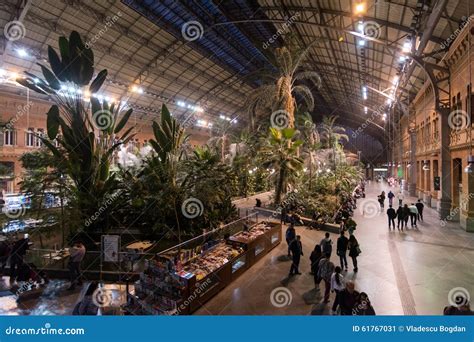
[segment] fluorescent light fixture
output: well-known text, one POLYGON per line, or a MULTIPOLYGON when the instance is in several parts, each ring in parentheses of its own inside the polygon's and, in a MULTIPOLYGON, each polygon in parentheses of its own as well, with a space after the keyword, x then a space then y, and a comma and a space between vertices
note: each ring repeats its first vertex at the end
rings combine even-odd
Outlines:
POLYGON ((204 109, 201 107, 197 106, 196 108, 195 106, 195 111, 203 113, 201 112, 204 112, 204 109))
POLYGON ((374 168, 373 171, 377 171, 384 172, 389 170, 386 168, 374 168))
POLYGON ((5 76, 7 74, 6 70, 2 69, 0 69, 0 76, 5 76))
POLYGON ((28 55, 27 51, 25 49, 21 48, 16 50, 18 55, 23 58, 23 57, 27 57, 28 55))
POLYGON ((399 59, 399 61, 403 62, 406 61, 407 57, 405 56, 400 56, 399 59))
POLYGON ((365 41, 366 40, 363 39, 359 40, 359 46, 365 46, 365 41))
POLYGON ((179 101, 178 100, 177 105, 181 107, 185 107, 186 105, 183 101, 179 101))
POLYGON ((220 116, 219 114, 219 118, 223 120, 227 119, 226 118, 225 116, 221 114, 220 116))
POLYGON ((362 34, 364 34, 364 25, 362 21, 359 21, 358 28, 359 32, 362 34))
POLYGON ((367 94, 365 91, 363 94, 363 99, 366 100, 367 100, 367 94))
POLYGON ((405 42, 403 45, 402 51, 405 53, 409 53, 411 50, 412 46, 411 42, 405 42))
POLYGON ((399 80, 399 76, 397 74, 392 81, 392 84, 396 85, 397 84, 399 80))
POLYGON ((365 105, 364 110, 365 114, 367 114, 368 110, 368 109, 365 105))

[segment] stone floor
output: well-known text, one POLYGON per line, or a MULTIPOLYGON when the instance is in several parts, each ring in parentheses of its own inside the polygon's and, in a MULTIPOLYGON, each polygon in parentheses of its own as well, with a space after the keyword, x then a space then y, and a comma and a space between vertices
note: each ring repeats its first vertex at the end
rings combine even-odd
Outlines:
MULTIPOLYGON (((367 195, 365 199, 360 199, 354 217, 358 225, 355 234, 361 246, 362 253, 359 258, 359 272, 355 275, 351 269, 344 277, 355 281, 357 290, 367 292, 378 315, 439 315, 449 302, 449 296, 460 292, 474 295, 474 275, 472 264, 474 257, 474 234, 465 232, 455 223, 442 224, 439 220, 436 211, 430 208, 425 208, 424 221, 419 224, 417 229, 409 229, 402 233, 388 230, 386 214, 379 211, 376 197, 383 189, 387 193, 390 188, 387 184, 372 183, 367 185, 367 195)), ((305 254, 301 261, 302 275, 287 279, 290 261, 285 258, 286 250, 286 243, 282 243, 263 259, 203 306, 196 314, 201 315, 291 315, 329 314, 328 306, 321 304, 320 293, 314 290, 312 275, 308 274, 310 266, 309 256, 312 249, 323 237, 323 232, 297 227, 297 234, 301 235, 305 254), (271 304, 271 291, 277 291, 291 298, 291 303, 282 307, 277 307, 271 304), (289 290, 283 293, 281 287, 289 290)), ((333 252, 332 261, 338 263, 337 256, 333 252)), ((405 202, 415 202, 416 198, 407 198, 405 202)), ((338 235, 332 234, 331 238, 336 241, 338 235)), ((391 188, 396 193, 398 189, 391 188)))
MULTIPOLYGON (((386 215, 378 210, 377 193, 391 189, 385 184, 373 183, 367 185, 367 195, 365 199, 360 199, 354 217, 358 225, 355 234, 361 245, 362 253, 359 259, 359 271, 356 275, 351 270, 344 276, 355 281, 357 290, 367 292, 378 315, 392 315, 414 314, 423 315, 438 315, 449 302, 449 296, 459 291, 474 294, 474 275, 472 264, 474 257, 474 234, 465 232, 455 223, 442 224, 437 217, 436 210, 425 208, 425 221, 419 224, 417 229, 410 229, 402 233, 388 231, 386 215)), ((321 303, 320 293, 314 290, 313 279, 309 272, 309 255, 315 244, 319 243, 325 233, 297 226, 297 233, 301 235, 305 254, 301 261, 302 275, 287 279, 290 263, 286 256, 286 242, 282 243, 270 253, 196 312, 197 315, 290 315, 329 314, 328 306, 321 303), (271 291, 281 294, 275 297, 277 306, 271 304, 271 291), (287 305, 278 305, 278 299, 292 301, 287 305)), ((53 280, 42 297, 18 304, 9 289, 8 277, 0 278, 0 315, 12 314, 17 315, 70 315, 84 288, 71 292, 66 290, 67 282, 53 280)), ((240 208, 249 209, 255 204, 254 198, 238 203, 240 208)), ((260 194, 259 198, 266 202, 269 194, 260 194)), ((332 261, 338 263, 337 256, 333 252, 332 261)), ((331 238, 336 241, 338 235, 332 234, 331 238)))

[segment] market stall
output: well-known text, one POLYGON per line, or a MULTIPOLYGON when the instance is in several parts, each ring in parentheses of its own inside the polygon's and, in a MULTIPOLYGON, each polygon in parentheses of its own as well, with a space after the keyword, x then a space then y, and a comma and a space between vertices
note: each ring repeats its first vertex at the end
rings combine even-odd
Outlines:
POLYGON ((184 315, 194 312, 259 260, 281 242, 281 224, 266 222, 256 224, 223 239, 203 239, 203 243, 190 248, 180 248, 158 255, 153 260, 148 260, 145 271, 141 273, 140 278, 135 285, 135 292, 129 295, 128 311, 134 314, 173 315, 177 314, 184 315))

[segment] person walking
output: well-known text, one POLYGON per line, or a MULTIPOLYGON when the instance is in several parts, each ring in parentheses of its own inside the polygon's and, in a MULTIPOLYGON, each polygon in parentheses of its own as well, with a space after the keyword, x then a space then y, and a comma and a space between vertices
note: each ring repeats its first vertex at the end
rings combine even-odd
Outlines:
POLYGON ((320 243, 323 255, 324 255, 328 254, 329 256, 330 257, 332 253, 332 241, 328 232, 325 233, 325 238, 322 239, 320 243))
POLYGON ((399 206, 402 206, 404 198, 403 191, 402 193, 401 189, 397 195, 398 200, 399 202, 399 206))
POLYGON ((390 190, 388 194, 387 195, 387 196, 389 200, 389 206, 392 206, 393 204, 393 198, 395 197, 394 193, 390 190))
POLYGON ((340 299, 340 293, 345 287, 344 282, 344 278, 341 273, 342 269, 340 268, 342 267, 336 266, 334 272, 331 277, 331 292, 335 292, 335 299, 332 308, 332 312, 334 316, 337 312, 337 309, 339 305, 340 299))
POLYGON ((24 257, 26 253, 29 248, 29 239, 26 233, 22 238, 18 239, 13 245, 10 256, 10 283, 15 282, 23 266, 24 262, 24 257))
POLYGON ((393 230, 395 230, 395 219, 397 216, 397 212, 393 209, 392 205, 389 205, 389 209, 387 209, 388 222, 389 228, 389 232, 391 228, 391 226, 393 226, 393 230))
POLYGON ((403 215, 405 228, 408 229, 407 227, 409 218, 410 216, 410 210, 407 204, 404 204, 403 209, 403 215))
POLYGON ((299 269, 300 257, 304 255, 303 252, 301 240, 301 237, 298 235, 290 244, 290 248, 292 255, 292 266, 291 264, 289 275, 290 277, 294 275, 300 275, 299 269))
POLYGON ((0 236, 0 277, 3 276, 4 270, 10 255, 10 246, 5 236, 0 236))
POLYGON ((311 266, 311 271, 313 275, 314 279, 315 288, 319 289, 319 287, 318 286, 321 280, 318 276, 319 267, 319 263, 321 259, 323 256, 320 245, 316 245, 313 251, 310 256, 311 266))
POLYGON ((288 257, 291 257, 290 247, 291 243, 296 237, 296 232, 294 227, 293 224, 290 224, 287 229, 285 235, 286 240, 288 247, 288 257))
POLYGON ((78 241, 80 242, 75 242, 70 250, 70 256, 69 260, 68 267, 70 274, 70 285, 68 290, 74 290, 76 285, 82 286, 81 271, 81 264, 84 257, 86 253, 86 249, 82 242, 78 241))
POLYGON ((329 302, 329 298, 331 286, 330 283, 332 275, 334 271, 334 264, 330 261, 330 257, 329 254, 325 254, 323 258, 320 260, 318 274, 319 279, 323 280, 325 285, 324 299, 324 303, 328 303, 329 302))
POLYGON ((349 255, 352 259, 353 262, 354 272, 358 272, 358 269, 357 258, 360 254, 361 253, 358 241, 357 240, 354 235, 351 235, 349 239, 348 247, 349 251, 349 255))
POLYGON ((355 289, 355 285, 353 281, 347 281, 344 290, 340 291, 339 298, 339 306, 341 310, 341 315, 351 315, 353 314, 353 310, 357 301, 359 294, 355 289))
POLYGON ((417 227, 417 223, 418 211, 416 206, 413 202, 409 207, 410 214, 410 219, 411 227, 417 227))
POLYGON ((347 259, 346 257, 348 246, 349 239, 345 236, 345 233, 343 229, 340 234, 340 236, 337 241, 336 250, 336 252, 340 259, 340 265, 341 269, 345 269, 347 272, 348 266, 347 259))
POLYGON ((397 228, 400 232, 400 227, 402 232, 403 232, 404 218, 404 211, 402 206, 399 206, 396 212, 397 218, 397 228), (400 226, 401 224, 401 228, 400 226))
POLYGON ((366 315, 376 315, 373 306, 372 306, 367 294, 365 292, 361 292, 358 296, 355 304, 353 310, 353 315, 357 315, 361 316, 366 315))
POLYGON ((421 201, 421 199, 418 199, 417 204, 416 202, 416 207, 418 211, 418 219, 421 221, 423 221, 423 213, 424 205, 421 201))

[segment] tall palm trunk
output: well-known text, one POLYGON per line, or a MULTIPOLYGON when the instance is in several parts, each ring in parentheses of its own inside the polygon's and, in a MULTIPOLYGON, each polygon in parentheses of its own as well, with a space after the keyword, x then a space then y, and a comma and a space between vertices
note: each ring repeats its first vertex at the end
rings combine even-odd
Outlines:
POLYGON ((281 196, 284 191, 285 191, 284 187, 285 183, 285 176, 286 178, 285 169, 280 167, 279 176, 277 183, 275 194, 275 202, 277 205, 280 204, 281 200, 281 196))

